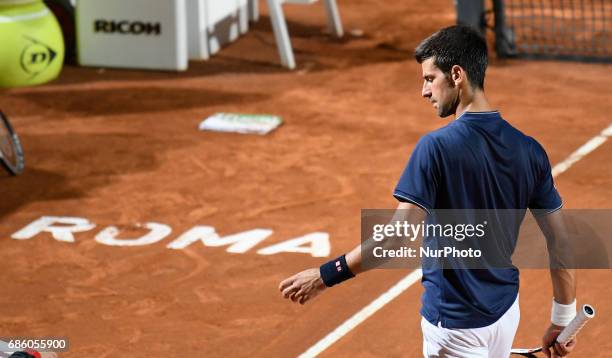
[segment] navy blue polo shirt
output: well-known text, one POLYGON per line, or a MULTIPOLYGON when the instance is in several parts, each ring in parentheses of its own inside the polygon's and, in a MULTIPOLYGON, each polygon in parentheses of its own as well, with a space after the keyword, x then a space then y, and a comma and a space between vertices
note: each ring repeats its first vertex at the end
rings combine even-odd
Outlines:
MULTIPOLYGON (((549 160, 542 146, 536 141, 513 127, 495 112, 466 112, 446 126, 425 135, 418 142, 394 191, 394 197, 403 202, 409 202, 419 206, 428 212, 434 209, 541 209, 552 212, 562 207, 562 201, 554 185, 549 160)), ((517 268, 495 269, 444 270, 424 267, 422 282, 424 289, 421 313, 432 324, 448 328, 475 328, 487 326, 497 321, 510 307, 517 297, 519 284, 519 273, 517 268)), ((503 237, 498 240, 509 240, 504 245, 516 246, 516 238, 503 237)))

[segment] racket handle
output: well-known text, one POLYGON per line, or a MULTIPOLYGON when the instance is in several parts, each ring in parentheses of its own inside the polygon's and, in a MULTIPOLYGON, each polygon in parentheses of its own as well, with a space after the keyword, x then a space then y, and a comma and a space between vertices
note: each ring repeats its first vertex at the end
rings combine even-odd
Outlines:
POLYGON ((581 308, 574 319, 564 328, 557 338, 557 342, 564 345, 576 336, 576 335, 584 326, 588 321, 594 317, 595 313, 595 309, 591 305, 585 304, 581 308))

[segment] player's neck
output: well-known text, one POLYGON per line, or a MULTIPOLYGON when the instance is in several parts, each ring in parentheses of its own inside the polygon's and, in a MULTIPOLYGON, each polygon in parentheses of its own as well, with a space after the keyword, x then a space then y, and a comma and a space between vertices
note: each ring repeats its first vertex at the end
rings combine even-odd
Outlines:
POLYGON ((470 89, 469 91, 463 91, 460 95, 460 102, 457 108, 456 113, 456 117, 458 117, 465 112, 485 112, 494 111, 494 110, 487 100, 483 91, 479 89, 473 90, 470 89))

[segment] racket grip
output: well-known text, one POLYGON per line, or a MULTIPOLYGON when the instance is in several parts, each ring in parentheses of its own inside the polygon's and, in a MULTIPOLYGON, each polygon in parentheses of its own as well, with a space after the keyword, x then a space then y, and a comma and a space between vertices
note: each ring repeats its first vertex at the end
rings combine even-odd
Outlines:
POLYGON ((581 308, 574 319, 564 328, 557 338, 557 342, 564 345, 576 336, 576 335, 584 326, 588 321, 594 317, 595 313, 595 309, 591 305, 585 304, 581 308))

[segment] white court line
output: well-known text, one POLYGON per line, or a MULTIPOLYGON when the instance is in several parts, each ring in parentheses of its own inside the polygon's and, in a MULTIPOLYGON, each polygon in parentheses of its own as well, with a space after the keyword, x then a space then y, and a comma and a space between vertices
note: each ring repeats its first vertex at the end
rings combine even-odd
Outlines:
MULTIPOLYGON (((299 356, 299 358, 308 358, 315 357, 321 353, 384 306, 421 279, 422 275, 422 271, 419 269, 413 271, 384 293, 344 322, 299 356)), ((612 123, 598 135, 594 137, 574 152, 567 158, 553 167, 552 172, 553 178, 564 172, 574 164, 588 154, 603 144, 612 134, 612 123)))
POLYGON ((612 134, 612 125, 610 125, 599 134, 591 139, 586 143, 574 152, 566 159, 557 165, 552 169, 552 173, 553 177, 555 177, 569 169, 571 166, 588 154, 603 144, 612 134))
POLYGON ((380 296, 373 301, 335 329, 322 339, 299 356, 300 358, 315 357, 334 343, 368 318, 385 305, 394 299, 415 283, 421 279, 422 273, 420 269, 413 271, 380 296))

